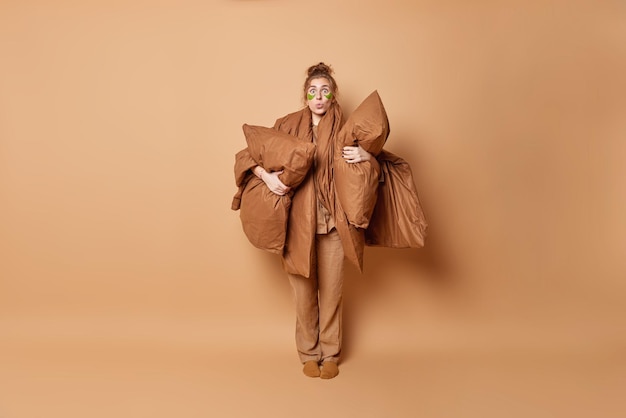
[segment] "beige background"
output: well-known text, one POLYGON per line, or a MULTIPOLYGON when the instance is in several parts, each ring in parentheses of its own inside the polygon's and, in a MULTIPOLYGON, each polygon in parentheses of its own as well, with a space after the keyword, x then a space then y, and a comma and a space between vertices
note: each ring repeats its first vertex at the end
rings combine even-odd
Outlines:
POLYGON ((474 417, 618 417, 626 413, 618 398, 626 382, 625 290, 626 206, 626 3, 622 1, 413 1, 403 0, 286 1, 3 1, 0 5, 0 407, 1 417, 245 417, 249 416, 474 417), (365 274, 347 269, 345 358, 338 378, 327 382, 302 376, 293 341, 294 318, 290 290, 277 257, 253 248, 244 237, 237 213, 231 210, 234 154, 244 146, 241 124, 272 125, 276 118, 300 108, 305 68, 321 60, 334 65, 344 111, 349 114, 369 92, 378 88, 393 127, 386 148, 410 161, 430 227, 426 248, 419 250, 366 249, 365 274))

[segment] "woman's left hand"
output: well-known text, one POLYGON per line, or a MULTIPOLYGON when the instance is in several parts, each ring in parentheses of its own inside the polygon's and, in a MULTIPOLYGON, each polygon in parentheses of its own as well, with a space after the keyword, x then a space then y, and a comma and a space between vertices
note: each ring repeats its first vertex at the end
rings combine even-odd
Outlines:
POLYGON ((365 161, 369 161, 371 158, 371 154, 369 153, 359 145, 360 146, 344 146, 342 152, 342 156, 347 163, 357 163, 365 161))

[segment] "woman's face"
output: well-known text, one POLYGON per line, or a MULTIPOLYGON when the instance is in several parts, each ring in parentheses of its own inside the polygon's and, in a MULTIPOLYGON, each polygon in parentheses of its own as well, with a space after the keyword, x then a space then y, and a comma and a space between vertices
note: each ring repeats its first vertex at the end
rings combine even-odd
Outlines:
POLYGON ((331 85, 328 79, 321 77, 323 78, 315 78, 310 80, 307 92, 307 98, 308 106, 312 113, 320 117, 324 115, 331 106, 333 99, 333 93, 331 89, 331 85))

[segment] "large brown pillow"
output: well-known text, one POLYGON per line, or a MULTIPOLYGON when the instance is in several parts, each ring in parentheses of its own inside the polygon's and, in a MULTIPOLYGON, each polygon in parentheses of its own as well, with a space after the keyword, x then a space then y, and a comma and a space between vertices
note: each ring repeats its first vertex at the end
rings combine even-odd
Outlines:
MULTIPOLYGON (((250 174, 242 194, 240 204, 240 217, 243 229, 250 242, 256 247, 275 253, 281 254, 284 248, 292 193, 281 196, 271 192, 262 180, 250 174)), ((268 172, 283 171, 279 177, 284 184, 293 188, 297 187, 304 179, 313 162, 315 147, 313 143, 303 141, 292 135, 269 128, 244 124, 243 129, 248 146, 248 152, 251 158, 268 172)), ((247 165, 247 160, 243 159, 247 165)))
POLYGON ((279 178, 284 184, 293 188, 297 187, 304 179, 313 162, 316 147, 313 143, 301 140, 294 136, 271 128, 244 124, 243 129, 251 157, 268 172, 283 171, 279 178))
POLYGON ((353 225, 360 228, 367 228, 376 203, 379 174, 378 164, 374 162, 347 163, 341 156, 341 147, 346 146, 353 146, 360 145, 375 157, 381 152, 389 134, 389 124, 386 112, 377 91, 374 91, 365 99, 349 117, 339 133, 338 146, 335 150, 334 175, 337 196, 346 214, 348 221, 353 225))
POLYGON ((388 118, 381 99, 377 91, 374 91, 359 105, 346 121, 339 134, 344 146, 351 146, 360 145, 367 151, 375 156, 381 152, 390 132, 390 128, 388 118))

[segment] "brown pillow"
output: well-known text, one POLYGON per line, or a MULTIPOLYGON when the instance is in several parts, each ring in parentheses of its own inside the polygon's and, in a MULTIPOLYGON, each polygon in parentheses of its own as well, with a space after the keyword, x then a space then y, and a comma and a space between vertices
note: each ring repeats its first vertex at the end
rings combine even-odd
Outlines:
POLYGON ((262 180, 253 175, 249 180, 246 185, 241 198, 240 215, 243 230, 248 239, 255 247, 275 253, 282 254, 285 242, 287 225, 291 200, 289 195, 280 196, 273 193, 262 180))
POLYGON ((375 157, 381 152, 389 134, 389 125, 388 118, 378 92, 374 91, 365 99, 349 117, 339 133, 338 149, 335 150, 334 175, 337 196, 346 214, 348 221, 353 225, 360 228, 367 228, 376 203, 379 172, 378 164, 374 162, 347 163, 341 156, 341 147, 346 146, 353 146, 360 145, 375 157))
MULTIPOLYGON (((240 203, 240 217, 243 229, 250 242, 256 247, 275 253, 281 254, 284 248, 292 193, 281 196, 270 191, 263 181, 255 176, 248 174, 249 178, 242 193, 240 203)), ((248 146, 247 151, 252 160, 269 172, 283 171, 279 178, 285 185, 295 188, 303 181, 313 162, 315 147, 313 143, 301 140, 294 136, 269 128, 244 124, 243 129, 248 146)), ((242 153, 242 164, 250 164, 246 155, 242 153)))
POLYGON ((380 153, 388 137, 390 130, 388 118, 381 99, 377 91, 374 91, 359 105, 346 121, 340 132, 340 137, 343 141, 343 145, 350 146, 360 145, 367 151, 375 156, 380 153))
POLYGON ((284 171, 279 177, 284 184, 293 188, 297 187, 304 179, 313 162, 316 147, 313 143, 301 140, 294 136, 271 128, 243 124, 243 130, 251 157, 268 172, 279 171, 284 171))

